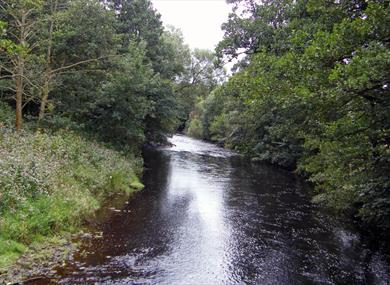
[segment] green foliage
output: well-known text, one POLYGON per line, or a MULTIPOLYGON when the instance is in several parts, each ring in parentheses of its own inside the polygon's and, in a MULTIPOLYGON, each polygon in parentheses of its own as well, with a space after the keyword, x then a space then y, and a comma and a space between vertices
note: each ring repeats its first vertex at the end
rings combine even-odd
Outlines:
POLYGON ((99 206, 104 198, 117 192, 130 192, 143 187, 139 180, 141 161, 134 155, 139 155, 142 144, 147 141, 164 142, 167 136, 176 130, 180 120, 187 117, 197 96, 203 96, 215 86, 213 61, 215 56, 209 51, 196 51, 193 56, 184 42, 180 31, 173 29, 164 30, 160 17, 149 0, 120 1, 78 0, 54 0, 40 1, 20 0, 0 1, 0 239, 0 264, 13 260, 33 241, 65 231, 73 231, 99 206), (23 116, 17 111, 19 122, 26 119, 28 128, 36 130, 35 134, 25 132, 13 133, 15 115, 14 102, 22 106, 23 116), (184 93, 180 92, 181 86, 193 79, 194 88, 190 87, 184 93), (185 97, 194 91, 195 97, 185 97), (110 148, 125 150, 121 153, 110 148))
POLYGON ((366 224, 389 230, 390 212, 389 175, 390 167, 389 152, 390 122, 389 71, 390 66, 389 49, 389 30, 384 28, 389 25, 389 5, 383 1, 268 1, 256 4, 252 1, 231 0, 238 7, 224 26, 226 38, 219 44, 218 52, 221 59, 234 57, 245 49, 247 56, 238 64, 240 69, 230 80, 197 104, 202 108, 196 108, 189 125, 201 126, 196 133, 202 135, 204 139, 215 140, 258 159, 263 160, 299 171, 315 183, 317 196, 313 199, 336 209, 350 213, 359 218, 366 224))
POLYGON ((215 65, 216 59, 215 53, 208 50, 196 49, 190 53, 185 64, 185 69, 177 83, 176 90, 177 99, 180 113, 180 119, 184 122, 188 120, 191 112, 196 108, 196 104, 199 99, 204 98, 216 87, 222 83, 225 78, 225 70, 215 65))
POLYGON ((187 134, 192 137, 199 138, 203 138, 203 132, 201 122, 199 119, 195 118, 191 120, 190 119, 189 125, 187 130, 187 134))
POLYGON ((8 54, 11 54, 17 50, 18 46, 13 42, 9 39, 4 36, 6 36, 7 28, 7 23, 3 21, 0 20, 0 51, 4 52, 8 54))
POLYGON ((149 0, 125 1, 120 3, 113 1, 85 0, 70 1, 66 0, 26 1, 15 0, 12 5, 5 4, 0 14, 1 48, 9 51, 6 56, 0 55, 0 63, 2 100, 12 102, 16 95, 17 70, 23 71, 21 94, 21 103, 27 118, 34 119, 38 114, 42 115, 39 120, 40 127, 48 127, 65 123, 67 119, 73 128, 75 121, 84 130, 103 140, 127 145, 130 141, 135 149, 147 140, 164 141, 167 134, 172 133, 178 124, 178 105, 174 92, 175 80, 183 74, 188 49, 183 43, 178 31, 164 31, 160 18, 149 0), (23 25, 15 25, 15 15, 27 18, 29 31, 23 30, 23 25), (24 49, 17 61, 14 58, 18 48, 24 49), (23 43, 18 43, 20 32, 27 36, 23 43))
POLYGON ((88 216, 92 214, 106 197, 115 193, 125 192, 129 193, 142 187, 137 177, 139 173, 140 163, 130 154, 123 154, 102 146, 93 141, 84 139, 77 135, 67 132, 62 132, 54 134, 33 134, 29 133, 17 134, 4 128, 1 135, 0 148, 1 157, 0 170, 1 175, 0 183, 0 254, 6 256, 20 253, 25 248, 21 244, 27 245, 43 236, 50 236, 65 231, 74 231, 84 220, 88 216))
MULTIPOLYGON (((0 130, 5 127, 6 127, 10 128, 13 124, 13 111, 11 107, 5 103, 1 102, 0 103, 0 130)), ((1 132, 0 134, 1 136, 1 132)))
POLYGON ((0 268, 2 268, 15 261, 20 255, 21 254, 27 250, 26 246, 25 246, 20 243, 13 241, 8 240, 6 241, 0 238, 0 268))
POLYGON ((119 6, 117 1, 81 0, 71 1, 63 0, 33 1, 14 0, 1 2, 0 21, 0 173, 0 263, 8 263, 21 253, 32 241, 64 231, 73 231, 98 207, 105 197, 118 192, 130 192, 143 188, 139 180, 141 162, 134 154, 139 154, 141 145, 146 141, 164 141, 167 134, 174 132, 178 122, 178 105, 174 91, 178 78, 182 77, 190 54, 178 31, 164 31, 160 18, 148 0, 122 1, 119 6), (12 105, 16 98, 18 82, 21 95, 18 102, 23 106, 24 118, 29 120, 31 127, 44 105, 44 115, 39 122, 38 132, 34 134, 28 132, 14 133, 12 127, 14 118, 12 105), (109 149, 114 146, 118 149, 126 149, 123 153, 109 149), (51 129, 52 134, 42 133, 42 128, 51 129), (83 136, 70 133, 70 128, 83 136), (108 143, 109 147, 101 146, 102 142, 108 143))

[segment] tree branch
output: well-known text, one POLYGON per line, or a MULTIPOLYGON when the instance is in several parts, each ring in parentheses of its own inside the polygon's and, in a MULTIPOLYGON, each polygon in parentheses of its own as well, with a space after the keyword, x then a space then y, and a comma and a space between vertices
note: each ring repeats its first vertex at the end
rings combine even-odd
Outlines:
POLYGON ((98 61, 105 58, 114 57, 119 55, 114 55, 116 56, 108 56, 102 57, 91 59, 85 60, 72 64, 55 69, 50 72, 51 74, 55 74, 61 71, 69 69, 83 64, 95 61, 98 61))
POLYGON ((57 75, 68 74, 76 73, 87 72, 104 72, 104 70, 102 69, 88 69, 84 70, 80 70, 70 71, 66 71, 58 72, 57 75))
POLYGON ((16 90, 14 88, 5 86, 0 86, 0 89, 6 89, 10 90, 14 92, 16 92, 16 90))

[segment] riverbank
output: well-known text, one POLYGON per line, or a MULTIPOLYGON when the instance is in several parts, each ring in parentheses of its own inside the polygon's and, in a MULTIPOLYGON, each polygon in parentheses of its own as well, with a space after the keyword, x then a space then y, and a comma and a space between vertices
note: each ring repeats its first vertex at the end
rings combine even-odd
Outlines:
POLYGON ((80 232, 87 219, 92 219, 95 213, 108 198, 120 193, 131 193, 144 187, 139 180, 142 170, 142 159, 130 153, 123 153, 95 141, 85 138, 78 134, 67 131, 58 131, 52 134, 25 131, 17 134, 9 128, 3 126, 0 131, 0 279, 5 278, 8 272, 18 267, 25 267, 26 260, 35 260, 34 256, 46 257, 50 255, 57 255, 56 264, 76 247, 70 243, 71 236, 80 232))
POLYGON ((360 233, 348 222, 311 203, 305 183, 290 173, 264 164, 255 165, 229 151, 205 142, 175 135, 169 140, 173 146, 144 150, 145 171, 142 180, 145 185, 145 191, 140 191, 105 218, 96 228, 101 234, 97 237, 83 241, 73 260, 57 267, 55 272, 42 276, 34 276, 29 285, 52 284, 72 285, 79 284, 266 284, 388 284, 390 279, 387 255, 380 249, 368 243, 365 235, 360 233))
MULTIPOLYGON (((367 241, 375 244, 385 252, 389 257, 390 253, 390 231, 386 228, 380 227, 376 221, 365 221, 360 214, 356 212, 356 208, 358 205, 351 203, 350 207, 340 207, 343 205, 336 205, 329 202, 326 195, 319 190, 319 184, 313 177, 311 173, 305 172, 299 161, 292 165, 286 165, 277 163, 271 159, 261 155, 243 151, 230 144, 224 139, 216 140, 218 139, 205 138, 193 130, 186 130, 184 134, 195 139, 218 146, 227 150, 234 151, 243 157, 249 162, 254 165, 266 165, 281 170, 289 172, 298 177, 307 184, 311 186, 308 192, 311 198, 311 202, 315 205, 323 207, 333 214, 342 217, 342 219, 349 222, 362 234, 367 237, 367 241)), ((345 205, 347 205, 348 201, 344 201, 345 205)))

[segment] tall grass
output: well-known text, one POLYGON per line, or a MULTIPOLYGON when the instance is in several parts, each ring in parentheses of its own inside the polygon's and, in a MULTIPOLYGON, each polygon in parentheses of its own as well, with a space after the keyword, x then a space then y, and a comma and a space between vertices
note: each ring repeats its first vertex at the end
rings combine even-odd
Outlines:
POLYGON ((130 192, 143 187, 138 178, 142 165, 142 161, 129 154, 124 154, 108 148, 70 132, 63 131, 52 134, 25 132, 17 134, 4 123, 0 129, 0 268, 10 263, 22 253, 29 244, 43 237, 48 237, 63 232, 73 232, 78 229, 87 216, 91 216, 99 207, 106 197, 118 192, 130 192))

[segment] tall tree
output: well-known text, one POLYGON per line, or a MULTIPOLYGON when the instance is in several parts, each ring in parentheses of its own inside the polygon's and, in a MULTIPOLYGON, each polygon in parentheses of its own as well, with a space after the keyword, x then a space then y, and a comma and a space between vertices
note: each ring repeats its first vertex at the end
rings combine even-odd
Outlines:
MULTIPOLYGON (((75 1, 71 2, 62 0, 50 0, 46 3, 47 14, 44 22, 45 26, 42 33, 43 39, 44 69, 41 82, 41 96, 38 123, 43 119, 47 106, 50 92, 58 81, 61 74, 72 72, 81 72, 88 69, 88 64, 93 63, 95 66, 99 61, 115 55, 116 50, 111 45, 114 41, 114 32, 113 28, 114 24, 112 13, 108 11, 97 1, 75 1), (79 50, 77 54, 69 54, 64 44, 75 39, 77 34, 84 37, 89 36, 87 43, 88 47, 85 51, 79 50)), ((77 47, 78 43, 73 44, 73 49, 77 47)))
POLYGON ((38 42, 35 36, 40 12, 41 12, 43 1, 19 0, 0 0, 1 19, 7 23, 6 37, 8 38, 9 42, 13 44, 14 49, 7 49, 1 62, 1 68, 6 73, 1 75, 1 79, 11 78, 14 83, 14 87, 10 89, 15 93, 14 97, 16 106, 15 125, 17 130, 20 131, 23 123, 23 109, 26 95, 32 96, 32 94, 27 94, 25 86, 26 84, 33 88, 37 87, 28 76, 26 69, 26 65, 36 47, 37 48, 38 42))
POLYGON ((285 0, 269 1, 231 0, 236 9, 225 25, 225 36, 218 48, 220 55, 230 60, 242 53, 246 55, 239 71, 223 87, 216 90, 198 104, 193 121, 203 129, 196 132, 207 139, 216 139, 228 146, 249 154, 257 159, 264 160, 300 171, 316 184, 316 201, 325 203, 337 209, 349 212, 369 225, 374 225, 390 230, 389 217, 390 196, 388 178, 390 161, 388 148, 390 127, 389 66, 389 29, 383 28, 389 25, 389 1, 342 1, 311 0, 293 1, 285 0))
POLYGON ((213 51, 200 49, 194 49, 190 54, 185 66, 185 70, 183 74, 179 79, 177 83, 176 90, 177 95, 182 114, 181 115, 183 121, 187 121, 190 114, 194 107, 197 100, 204 98, 219 84, 221 84, 225 79, 226 75, 226 71, 222 68, 216 65, 216 57, 213 51))

